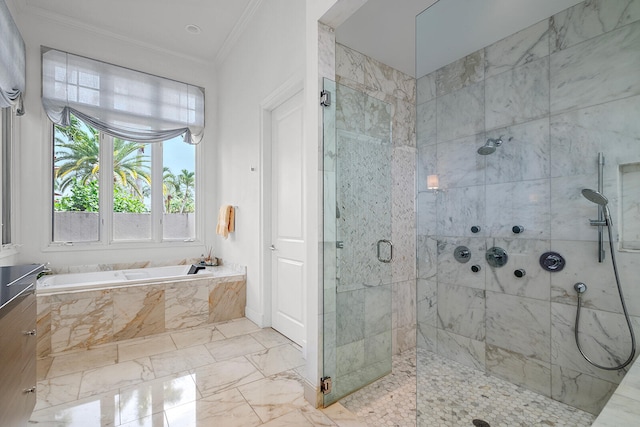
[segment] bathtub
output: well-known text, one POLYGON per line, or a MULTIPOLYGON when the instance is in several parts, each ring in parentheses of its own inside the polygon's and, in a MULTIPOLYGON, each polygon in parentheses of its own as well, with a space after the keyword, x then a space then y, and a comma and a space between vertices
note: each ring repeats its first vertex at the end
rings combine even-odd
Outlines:
POLYGON ((191 265, 170 266, 95 272, 47 275, 37 280, 36 290, 39 295, 108 287, 128 286, 156 282, 173 282, 183 280, 213 276, 213 272, 209 270, 200 270, 195 274, 187 275, 191 265))

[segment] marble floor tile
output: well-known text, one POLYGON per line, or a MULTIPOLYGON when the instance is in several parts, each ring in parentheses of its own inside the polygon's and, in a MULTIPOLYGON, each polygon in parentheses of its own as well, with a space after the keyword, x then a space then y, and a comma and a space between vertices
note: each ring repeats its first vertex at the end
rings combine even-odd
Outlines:
POLYGON ((82 376, 82 372, 70 374, 48 379, 37 383, 37 398, 35 410, 41 409, 70 402, 78 399, 78 397, 82 376))
POLYGON ((217 329, 207 326, 208 327, 190 329, 172 333, 171 336, 177 348, 179 349, 196 345, 205 344, 221 340, 225 338, 217 329))
POLYGON ((218 341, 205 345, 216 361, 225 360, 259 351, 264 350, 264 347, 250 335, 241 335, 234 337, 218 341))
POLYGON ((199 391, 204 397, 229 388, 236 387, 264 378, 264 376, 244 357, 238 357, 233 359, 212 363, 194 370, 193 376, 199 391))
POLYGON ((100 394, 113 390, 147 381, 155 378, 153 372, 151 362, 148 357, 143 358, 89 370, 83 372, 80 387, 79 398, 89 397, 93 395, 100 394))
POLYGON ((353 413, 347 409, 340 403, 335 403, 330 406, 326 408, 322 409, 322 412, 335 422, 337 426, 342 427, 366 427, 369 425, 359 418, 353 413))
POLYGON ((161 335, 144 339, 143 345, 136 341, 123 343, 117 345, 118 351, 118 360, 121 362, 129 360, 132 360, 147 356, 151 356, 176 350, 176 347, 170 335, 161 335))
POLYGON ((63 354, 53 357, 52 363, 46 378, 52 378, 76 372, 80 372, 89 369, 115 364, 119 358, 116 345, 108 345, 103 347, 78 352, 63 354))
POLYGON ((312 427, 316 425, 308 420, 300 411, 293 411, 266 423, 262 424, 265 427, 312 427))
POLYGON ((165 413, 161 412, 137 420, 126 423, 119 424, 119 427, 160 427, 167 426, 168 424, 165 413))
POLYGON ((266 376, 268 376, 302 366, 306 364, 299 349, 290 344, 285 344, 280 346, 264 350, 247 356, 247 358, 266 376))
POLYGON ((178 350, 172 352, 155 355, 150 357, 154 372, 157 378, 170 375, 176 373, 186 371, 206 365, 214 362, 213 358, 203 345, 199 345, 178 350))
POLYGON ((241 318, 229 322, 216 324, 216 327, 225 337, 230 338, 236 336, 259 331, 261 329, 254 323, 246 318, 241 318))
POLYGON ((124 424, 138 420, 142 420, 153 415, 182 405, 191 404, 201 397, 197 389, 192 376, 188 373, 183 373, 172 377, 149 381, 133 386, 120 389, 119 398, 120 422, 124 424))
POLYGON ((257 332, 251 333, 251 336, 261 343, 264 347, 269 348, 278 346, 284 344, 290 343, 290 340, 283 335, 271 328, 264 328, 257 332))
POLYGON ((120 426, 119 412, 114 393, 107 394, 93 396, 87 399, 75 400, 71 403, 59 405, 52 407, 34 411, 29 421, 29 425, 36 425, 39 427, 103 427, 120 426))
POLYGON ((172 408, 166 411, 167 418, 171 427, 219 426, 230 427, 248 427, 260 425, 262 422, 237 389, 230 389, 190 403, 172 408))
POLYGON ((288 371, 245 385, 238 388, 244 397, 264 423, 270 421, 290 412, 301 408, 305 406, 306 402, 303 396, 303 388, 300 377, 294 371, 288 371))

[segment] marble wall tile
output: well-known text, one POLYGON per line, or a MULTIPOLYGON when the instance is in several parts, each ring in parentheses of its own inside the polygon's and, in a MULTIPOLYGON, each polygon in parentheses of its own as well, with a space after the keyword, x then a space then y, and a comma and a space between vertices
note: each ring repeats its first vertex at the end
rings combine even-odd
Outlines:
MULTIPOLYGON (((392 335, 393 343, 393 354, 399 354, 416 347, 416 324, 406 326, 401 326, 393 330, 393 337, 392 335)), ((391 359, 389 359, 389 364, 391 363, 391 359)))
MULTIPOLYGON (((485 218, 485 188, 483 185, 475 186, 455 188, 448 189, 437 194, 437 235, 442 236, 474 236, 470 229, 474 225, 479 225, 484 229, 481 225, 488 222, 489 218, 485 218)), ((491 212, 490 207, 487 205, 487 213, 491 212)), ((493 200, 487 196, 487 200, 493 200)))
POLYGON ((426 191, 432 191, 427 188, 427 179, 429 175, 437 175, 437 145, 428 145, 426 146, 419 146, 418 148, 416 164, 417 164, 416 179, 416 189, 421 192, 426 191))
POLYGON ((640 95, 551 116, 550 123, 552 155, 551 160, 551 176, 588 175, 597 176, 597 153, 602 152, 605 158, 604 174, 605 178, 614 178, 618 173, 618 165, 628 163, 640 161, 640 151, 637 147, 640 142, 640 123, 637 119, 640 115, 640 95))
POLYGON ((485 104, 486 108, 485 123, 486 129, 489 130, 537 119, 549 114, 549 58, 545 57, 495 76, 485 79, 485 104))
POLYGON ((363 289, 364 297, 364 337, 370 337, 389 330, 392 328, 393 306, 398 306, 398 299, 393 295, 392 287, 396 285, 387 284, 379 286, 371 287, 363 289))
POLYGON ((438 328, 478 341, 485 340, 485 291, 463 286, 459 286, 438 282, 438 304, 437 308, 438 316, 438 328))
POLYGON ((591 0, 582 2, 555 15, 550 18, 551 37, 550 44, 551 51, 555 52, 569 47, 640 19, 640 3, 636 0, 591 0))
POLYGON ((337 346, 337 375, 342 376, 348 373, 360 370, 364 367, 365 351, 365 340, 361 340, 343 345, 337 346))
MULTIPOLYGON (((582 308, 579 328, 580 334, 580 342, 584 352, 595 362, 607 366, 614 366, 627 359, 630 349, 630 337, 623 315, 586 308, 582 308)), ((608 371, 597 368, 588 363, 579 352, 574 338, 576 307, 552 302, 551 308, 552 330, 551 340, 552 352, 552 364, 572 369, 609 382, 618 384, 623 377, 626 370, 616 371, 608 371)))
POLYGON ((46 296, 41 297, 37 297, 37 313, 36 326, 37 348, 36 352, 38 358, 43 358, 48 357, 51 353, 51 309, 50 298, 46 296))
POLYGON ((514 237, 512 227, 516 225, 524 226, 524 232, 518 235, 522 238, 545 239, 550 238, 550 208, 549 204, 550 192, 550 183, 549 179, 524 181, 502 184, 486 185, 486 232, 495 237, 514 237))
POLYGON ((430 100, 430 101, 420 104, 416 108, 416 138, 418 146, 431 145, 435 144, 437 142, 436 125, 436 100, 430 100))
POLYGON ((503 143, 495 152, 487 156, 481 156, 486 158, 486 183, 490 184, 550 178, 550 168, 551 148, 549 140, 549 118, 544 118, 505 128, 495 130, 485 135, 488 139, 502 137, 503 143))
POLYGON ((318 63, 318 71, 320 76, 334 80, 335 80, 336 64, 336 51, 337 47, 335 43, 335 31, 330 27, 321 23, 318 23, 318 56, 319 54, 318 63))
POLYGON ((417 337, 416 348, 423 349, 432 352, 437 352, 437 335, 438 331, 437 327, 421 322, 417 322, 417 337))
POLYGON ((526 357, 522 354, 491 345, 487 345, 486 352, 486 371, 517 385, 523 386, 545 396, 551 397, 551 366, 549 362, 526 357))
POLYGON ((540 255, 550 250, 551 242, 547 240, 534 240, 515 237, 514 238, 488 239, 486 244, 487 248, 495 246, 502 248, 508 253, 508 264, 498 268, 488 267, 486 277, 486 289, 496 292, 548 301, 550 297, 550 286, 552 274, 540 268, 539 261, 540 255), (524 269, 527 274, 523 277, 519 278, 514 275, 516 269, 524 269))
POLYGON ((415 279, 416 265, 416 256, 415 181, 416 149, 412 147, 399 147, 393 149, 391 171, 392 182, 391 199, 391 239, 394 244, 393 253, 393 259, 391 265, 393 282, 415 279))
POLYGON ((486 156, 477 155, 477 149, 485 143, 484 133, 479 134, 470 136, 450 141, 445 144, 438 144, 436 157, 437 159, 437 166, 436 168, 440 187, 446 190, 451 188, 472 186, 484 184, 485 178, 486 156))
POLYGON ((364 341, 365 348, 364 349, 364 361, 365 365, 371 365, 380 362, 384 362, 389 360, 389 355, 392 354, 392 331, 390 330, 370 337, 364 341))
MULTIPOLYGON (((336 105, 336 129, 363 135, 365 127, 365 101, 367 96, 362 92, 353 89, 344 85, 338 84, 336 90, 336 97, 341 100, 336 105)), ((340 146, 339 140, 337 145, 340 146)))
POLYGON ((615 390, 616 384, 612 383, 590 376, 578 371, 556 365, 552 365, 552 398, 585 411, 595 414, 599 413, 615 390))
POLYGON ((466 87, 438 98, 437 102, 436 111, 437 141, 442 142, 476 134, 480 132, 484 131, 485 119, 485 86, 484 82, 479 82, 466 87))
MULTIPOLYGON (((597 241, 597 227, 591 226, 589 220, 597 218, 597 206, 582 196, 581 191, 586 188, 597 189, 597 171, 591 174, 570 176, 551 179, 551 216, 554 220, 550 223, 553 239, 566 240, 597 241)), ((617 219, 617 208, 618 198, 616 177, 605 177, 604 184, 604 193, 609 201, 612 218, 617 219)))
MULTIPOLYGON (((167 330, 175 330, 203 325, 209 322, 209 288, 208 281, 199 281, 191 284, 187 287, 179 283, 165 286, 165 325, 167 330)), ((235 294, 221 305, 233 304, 240 296, 235 294)), ((221 320, 231 320, 229 319, 218 319, 221 320)), ((219 304, 219 301, 213 305, 219 304)))
POLYGON ((75 349, 85 349, 97 345, 111 342, 113 338, 113 316, 114 308, 110 290, 89 292, 82 294, 75 294, 57 295, 51 299, 51 352, 60 352, 75 349))
POLYGON ((640 94, 640 75, 637 71, 640 67, 640 22, 636 22, 558 52, 551 55, 550 68, 551 77, 550 92, 550 106, 552 114, 573 109, 586 107, 634 95, 640 94))
POLYGON ((119 289, 112 293, 114 318, 113 316, 114 340, 121 340, 152 335, 165 331, 165 293, 164 286, 140 286, 119 289))
POLYGON ((438 243, 437 238, 422 235, 418 235, 417 242, 417 270, 418 278, 425 279, 435 280, 437 276, 437 265, 438 243))
MULTIPOLYGON (((391 142, 392 118, 396 118, 401 116, 406 119, 411 117, 411 113, 408 106, 400 102, 401 105, 394 104, 393 106, 371 96, 367 96, 364 100, 364 134, 380 140, 382 142, 391 142)), ((398 145, 407 145, 411 143, 409 134, 413 132, 413 129, 406 130, 403 136, 400 131, 394 127, 394 143, 398 140, 398 145)))
POLYGON ((485 48, 485 79, 549 55, 549 24, 548 20, 544 20, 507 37, 485 48))
POLYGON ((224 282, 209 285, 208 293, 208 321, 212 323, 240 318, 244 317, 246 302, 246 280, 240 280, 242 281, 224 282))
POLYGON ((486 362, 485 353, 485 346, 484 342, 474 340, 439 329, 437 331, 437 353, 442 356, 467 366, 484 371, 486 362))
POLYGON ((638 221, 638 212, 640 212, 640 200, 637 196, 640 192, 640 163, 621 165, 620 170, 620 224, 619 228, 620 240, 620 246, 622 249, 635 250, 640 250, 640 221, 638 221))
POLYGON ((527 298, 486 291, 486 343, 496 346, 545 362, 549 362, 551 353, 550 344, 551 328, 549 323, 550 315, 550 307, 548 302, 527 298))
POLYGON ((417 209, 417 217, 416 226, 418 235, 436 235, 436 193, 428 190, 427 191, 418 192, 416 205, 417 209))
POLYGON ((437 96, 442 96, 454 91, 458 90, 471 84, 484 80, 484 50, 481 49, 451 63, 441 68, 436 71, 436 92, 437 96))
POLYGON ((438 240, 437 271, 437 277, 438 283, 445 283, 453 285, 464 286, 484 290, 485 288, 485 272, 489 270, 485 258, 485 254, 487 249, 485 239, 480 237, 469 238, 442 238, 438 240), (454 251, 459 246, 466 246, 470 252, 470 257, 466 263, 461 263, 456 260, 454 256, 454 251), (470 267, 474 265, 479 265, 482 269, 477 273, 473 272, 470 267))
MULTIPOLYGON (((603 263, 597 262, 597 242, 554 240, 550 248, 563 255, 567 261, 564 269, 551 275, 551 295, 552 301, 575 306, 577 302, 577 295, 574 289, 574 284, 581 281, 587 285, 587 291, 582 296, 582 307, 618 313, 622 313, 622 308, 617 290, 609 248, 607 244, 605 258, 603 263)), ((636 286, 638 274, 637 272, 638 254, 627 252, 616 251, 616 259, 623 291, 629 312, 633 316, 640 316, 640 289, 636 286)))
MULTIPOLYGON (((393 143, 394 147, 404 147, 402 146, 416 147, 416 105, 400 100, 396 100, 393 116, 392 123, 393 143)), ((389 136, 391 132, 390 128, 388 134, 389 136)))
POLYGON ((415 326, 416 322, 416 283, 415 279, 393 284, 393 297, 395 309, 393 315, 393 320, 392 324, 394 328, 398 327, 415 326))
POLYGON ((370 57, 364 56, 364 83, 367 87, 406 101, 412 104, 416 103, 416 82, 414 78, 399 71, 370 57))
POLYGON ((340 346, 364 339, 364 322, 365 300, 365 290, 353 290, 355 291, 340 292, 337 296, 337 304, 336 331, 337 345, 340 346))
POLYGON ((352 81, 363 85, 365 84, 364 75, 364 69, 365 55, 360 53, 341 44, 337 43, 335 46, 335 70, 336 74, 352 81))
POLYGON ((420 105, 433 99, 436 97, 436 72, 432 72, 417 79, 416 85, 417 95, 417 104, 420 105))
POLYGON ((418 324, 428 325, 434 327, 437 325, 437 282, 430 280, 418 279, 417 282, 416 302, 417 308, 417 312, 416 316, 418 324))

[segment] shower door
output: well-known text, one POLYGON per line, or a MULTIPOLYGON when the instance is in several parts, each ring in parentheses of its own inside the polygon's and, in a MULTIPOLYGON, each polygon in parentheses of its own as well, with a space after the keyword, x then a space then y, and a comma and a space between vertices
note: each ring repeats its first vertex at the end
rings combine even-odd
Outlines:
POLYGON ((323 370, 325 378, 330 377, 331 389, 324 394, 324 406, 328 405, 391 372, 392 342, 392 261, 393 252, 391 238, 391 105, 358 91, 325 79, 324 90, 329 93, 323 108, 324 205, 323 272, 324 281, 323 318, 323 370))

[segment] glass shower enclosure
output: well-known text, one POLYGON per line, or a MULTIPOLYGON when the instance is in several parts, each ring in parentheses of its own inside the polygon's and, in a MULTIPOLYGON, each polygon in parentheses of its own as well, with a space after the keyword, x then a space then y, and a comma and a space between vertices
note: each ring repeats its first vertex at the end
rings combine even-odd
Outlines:
POLYGON ((325 79, 323 85, 326 94, 323 109, 323 174, 324 186, 323 275, 324 287, 323 310, 323 369, 324 407, 391 372, 392 361, 392 279, 393 245, 391 241, 391 157, 392 151, 391 128, 391 105, 344 85, 325 79))

